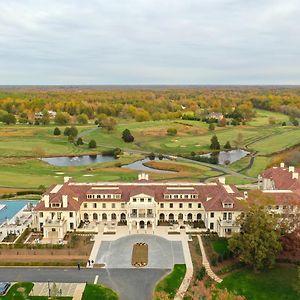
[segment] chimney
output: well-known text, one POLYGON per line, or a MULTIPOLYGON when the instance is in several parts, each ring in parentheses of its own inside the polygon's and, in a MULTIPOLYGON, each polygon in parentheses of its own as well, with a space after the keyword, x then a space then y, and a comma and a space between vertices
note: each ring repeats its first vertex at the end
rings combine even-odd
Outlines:
POLYGON ((289 172, 293 172, 294 174, 295 170, 295 167, 293 166, 289 166, 289 172))
POLYGON ((148 181, 149 179, 149 175, 145 173, 144 175, 144 179, 148 181))
POLYGON ((139 174, 138 175, 138 179, 139 181, 143 179, 143 174, 141 173, 139 174))
POLYGON ((70 182, 69 181, 73 178, 71 177, 64 177, 64 183, 70 182))
POLYGON ((299 173, 297 173, 293 172, 292 175, 292 179, 299 179, 299 173))
POLYGON ((44 195, 43 198, 43 200, 46 208, 47 207, 48 209, 49 205, 50 199, 49 195, 44 195))
POLYGON ((66 195, 62 195, 62 207, 64 208, 68 207, 68 196, 66 195))
POLYGON ((226 181, 226 180, 225 176, 220 176, 222 177, 218 177, 219 184, 220 183, 224 185, 225 185, 226 181))
POLYGON ((285 167, 285 163, 283 162, 281 162, 280 165, 281 168, 284 168, 285 167))

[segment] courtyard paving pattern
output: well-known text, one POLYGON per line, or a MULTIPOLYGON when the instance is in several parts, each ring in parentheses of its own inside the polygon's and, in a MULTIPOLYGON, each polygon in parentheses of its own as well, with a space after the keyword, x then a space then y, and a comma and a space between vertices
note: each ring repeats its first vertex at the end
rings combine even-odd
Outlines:
POLYGON ((137 234, 135 235, 125 236, 113 241, 102 241, 95 261, 98 264, 104 263, 106 268, 110 269, 121 268, 134 268, 131 264, 133 246, 135 243, 144 242, 148 244, 148 251, 149 255, 148 260, 148 265, 143 268, 154 269, 172 269, 174 264, 184 264, 185 262, 182 245, 181 241, 170 241, 164 238, 155 235, 137 234))

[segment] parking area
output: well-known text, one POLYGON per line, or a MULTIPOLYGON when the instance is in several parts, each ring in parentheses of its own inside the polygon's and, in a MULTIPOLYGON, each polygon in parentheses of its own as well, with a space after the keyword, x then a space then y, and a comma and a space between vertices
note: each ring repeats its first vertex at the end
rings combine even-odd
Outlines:
POLYGON ((105 267, 109 269, 114 269, 116 268, 121 269, 134 268, 131 264, 133 244, 142 242, 148 244, 148 265, 143 268, 156 269, 172 269, 174 264, 184 264, 185 262, 182 245, 181 241, 170 241, 164 238, 155 235, 138 234, 134 235, 129 235, 113 241, 102 241, 96 257, 95 264, 105 264, 105 267))

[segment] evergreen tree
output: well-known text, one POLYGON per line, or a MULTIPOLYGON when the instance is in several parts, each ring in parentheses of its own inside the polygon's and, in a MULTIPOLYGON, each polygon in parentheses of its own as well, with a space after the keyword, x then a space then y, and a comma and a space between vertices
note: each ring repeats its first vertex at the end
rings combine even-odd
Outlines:
POLYGON ((79 146, 84 144, 82 139, 83 138, 79 137, 76 142, 77 145, 79 146))
POLYGON ((221 148, 220 145, 220 144, 216 135, 215 135, 211 138, 211 142, 210 149, 215 150, 219 150, 221 148))
POLYGON ((57 126, 54 130, 53 134, 57 136, 61 134, 61 132, 59 128, 57 126))
POLYGON ((228 140, 224 146, 224 149, 230 150, 232 148, 230 143, 228 140))
POLYGON ((122 138, 124 141, 125 142, 129 143, 134 141, 134 138, 129 129, 125 129, 122 133, 122 138))

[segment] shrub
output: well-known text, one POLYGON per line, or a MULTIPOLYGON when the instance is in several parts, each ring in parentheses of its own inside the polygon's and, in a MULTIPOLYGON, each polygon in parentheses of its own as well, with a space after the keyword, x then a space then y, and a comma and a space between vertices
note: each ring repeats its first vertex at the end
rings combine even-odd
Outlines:
POLYGON ((203 279, 206 274, 206 270, 204 266, 202 266, 197 272, 196 274, 196 278, 199 280, 203 280, 203 279))
POLYGON ((155 155, 152 151, 148 156, 150 160, 155 160, 155 155))
POLYGON ((214 255, 211 259, 211 264, 212 266, 216 266, 218 262, 218 258, 215 256, 214 255))
POLYGON ((211 131, 214 131, 215 129, 215 125, 212 123, 210 123, 208 128, 210 132, 211 131))
POLYGON ((122 137, 123 141, 129 143, 134 141, 134 138, 129 129, 125 129, 122 133, 122 137))
POLYGON ((167 135, 171 136, 175 136, 177 133, 177 129, 175 128, 168 128, 167 131, 167 135))

